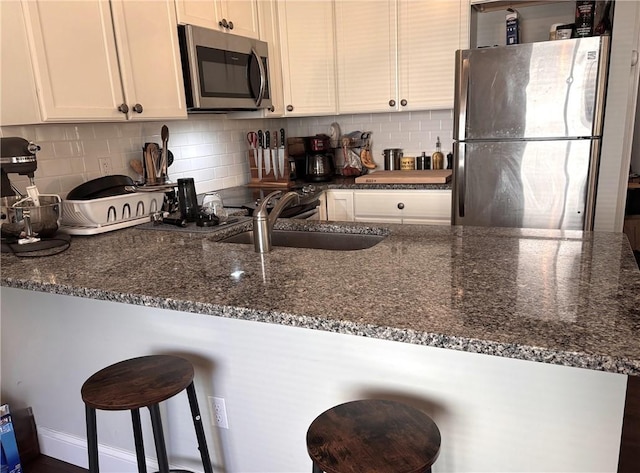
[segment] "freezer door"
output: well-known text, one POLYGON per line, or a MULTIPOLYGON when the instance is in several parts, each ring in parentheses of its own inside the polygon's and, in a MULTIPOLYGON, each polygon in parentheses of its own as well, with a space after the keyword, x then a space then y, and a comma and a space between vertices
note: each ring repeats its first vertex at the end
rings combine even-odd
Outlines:
POLYGON ((461 140, 582 137, 600 136, 602 125, 601 121, 604 92, 606 84, 606 63, 608 56, 608 37, 592 37, 590 38, 554 41, 461 51, 456 52, 456 89, 454 139, 461 140))
POLYGON ((454 224, 459 225, 582 230, 590 218, 593 195, 589 172, 591 162, 597 161, 599 140, 558 140, 554 141, 456 143, 454 169, 452 217, 454 224))

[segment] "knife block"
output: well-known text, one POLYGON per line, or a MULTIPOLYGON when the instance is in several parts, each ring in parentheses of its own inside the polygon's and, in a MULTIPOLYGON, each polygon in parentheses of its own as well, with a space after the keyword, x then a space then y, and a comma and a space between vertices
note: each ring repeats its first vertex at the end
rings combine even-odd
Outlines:
POLYGON ((267 174, 265 163, 270 156, 268 148, 263 150, 258 149, 256 151, 259 158, 259 153, 264 152, 262 163, 262 172, 260 177, 258 161, 254 158, 254 150, 248 150, 248 156, 251 178, 248 187, 264 187, 285 188, 292 187, 294 183, 290 178, 291 172, 287 151, 285 147, 284 154, 284 176, 275 176, 273 165, 274 158, 277 163, 277 150, 271 150, 271 161, 270 172, 267 174))

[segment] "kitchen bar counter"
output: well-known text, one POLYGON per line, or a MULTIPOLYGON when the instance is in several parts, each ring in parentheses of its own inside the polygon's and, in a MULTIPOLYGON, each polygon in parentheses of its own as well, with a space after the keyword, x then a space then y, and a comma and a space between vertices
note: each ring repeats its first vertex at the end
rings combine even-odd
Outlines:
POLYGON ((277 247, 267 255, 255 253, 252 246, 217 242, 224 237, 250 227, 249 219, 239 224, 201 233, 132 228, 90 237, 73 237, 70 249, 60 255, 28 259, 2 253, 1 282, 2 286, 202 314, 313 329, 511 358, 640 376, 640 274, 624 234, 486 228, 319 223, 280 219, 276 228, 302 227, 326 231, 389 233, 387 238, 370 249, 357 251, 328 251, 277 247))

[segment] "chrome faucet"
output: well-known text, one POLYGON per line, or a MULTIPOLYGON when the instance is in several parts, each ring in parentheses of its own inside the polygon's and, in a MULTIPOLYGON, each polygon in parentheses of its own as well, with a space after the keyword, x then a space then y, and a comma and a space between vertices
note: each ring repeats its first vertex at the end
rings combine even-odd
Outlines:
POLYGON ((299 202, 299 195, 295 192, 289 192, 283 195, 278 201, 269 214, 267 208, 270 200, 282 194, 282 191, 275 191, 265 197, 254 212, 253 217, 253 235, 255 251, 261 253, 271 252, 271 238, 274 225, 281 212, 293 201, 296 206, 299 202))

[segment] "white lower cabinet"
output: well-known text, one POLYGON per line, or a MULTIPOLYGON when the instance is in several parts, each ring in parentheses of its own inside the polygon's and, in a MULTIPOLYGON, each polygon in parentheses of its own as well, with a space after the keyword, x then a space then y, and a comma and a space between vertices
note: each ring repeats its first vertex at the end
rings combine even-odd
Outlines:
POLYGON ((383 223, 446 225, 451 225, 451 190, 445 189, 405 190, 331 190, 326 191, 326 207, 325 216, 321 210, 321 219, 333 221, 349 221, 383 223))
POLYGON ((329 190, 324 193, 325 197, 325 205, 322 205, 322 199, 321 202, 320 220, 340 221, 346 221, 350 222, 354 221, 354 198, 352 190, 329 190))

